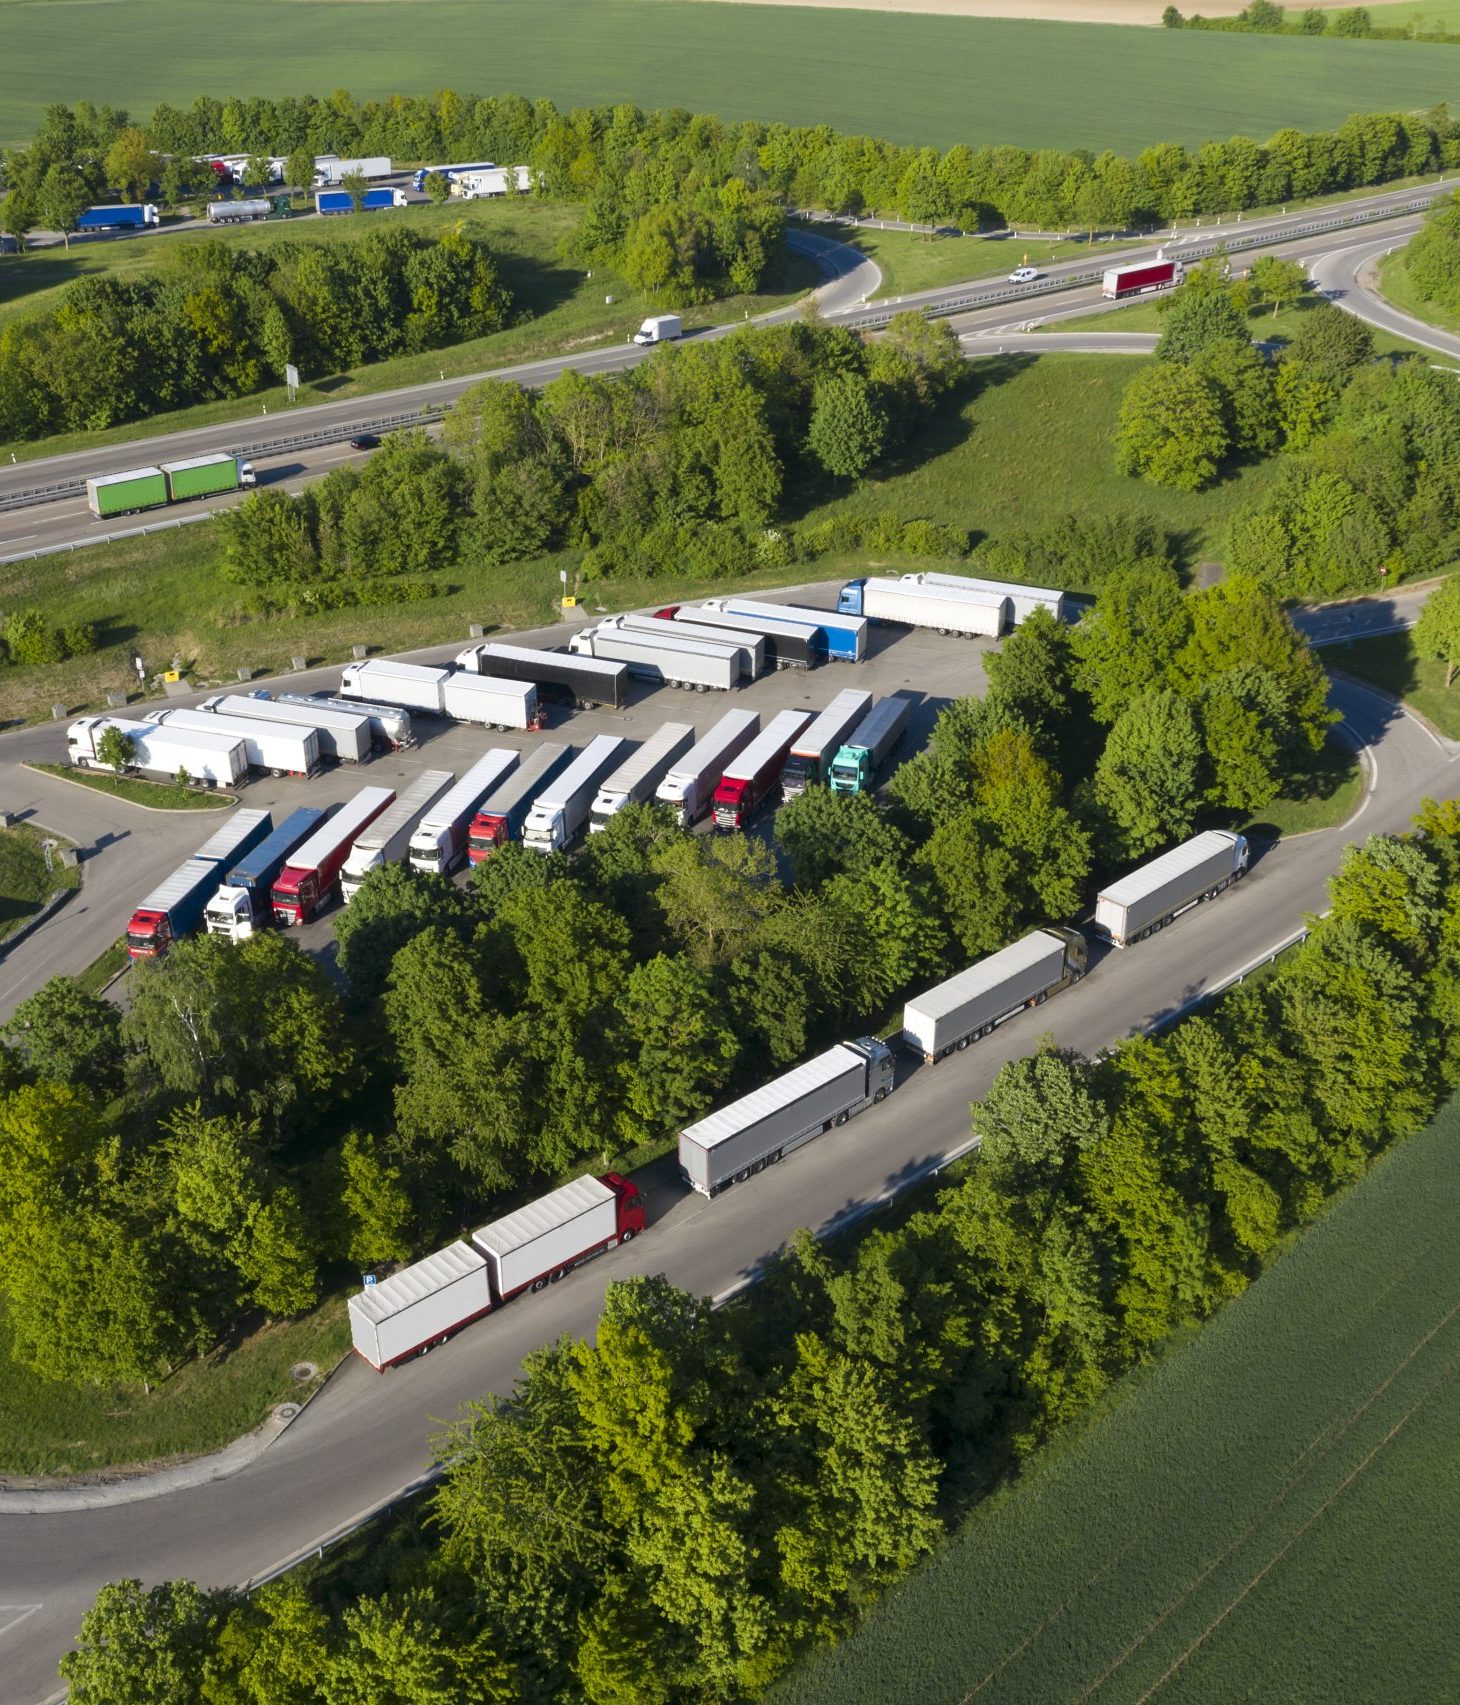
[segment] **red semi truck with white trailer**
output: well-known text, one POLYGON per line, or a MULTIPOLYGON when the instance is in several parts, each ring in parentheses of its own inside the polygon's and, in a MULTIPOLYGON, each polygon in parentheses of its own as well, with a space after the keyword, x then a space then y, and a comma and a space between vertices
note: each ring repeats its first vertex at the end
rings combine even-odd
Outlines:
POLYGON ((718 829, 741 829, 777 787, 793 742, 811 720, 811 712, 781 711, 744 750, 727 764, 713 795, 713 822, 718 829))
POLYGON ((357 837, 396 800, 395 790, 387 787, 365 787, 319 827, 292 855, 276 879, 271 890, 271 906, 276 923, 287 926, 305 924, 327 904, 335 892, 340 873, 357 837))
POLYGON ((1174 288, 1181 284, 1184 274, 1184 266, 1180 261, 1159 259, 1155 261, 1105 269, 1102 280, 1102 296, 1109 300, 1117 300, 1174 288))
POLYGON ((631 1240, 645 1228, 645 1209, 638 1187, 620 1174, 583 1177, 473 1232, 470 1242, 459 1241, 379 1283, 368 1285, 348 1303, 354 1349, 379 1372, 429 1350, 526 1290, 539 1291, 603 1251, 631 1240))

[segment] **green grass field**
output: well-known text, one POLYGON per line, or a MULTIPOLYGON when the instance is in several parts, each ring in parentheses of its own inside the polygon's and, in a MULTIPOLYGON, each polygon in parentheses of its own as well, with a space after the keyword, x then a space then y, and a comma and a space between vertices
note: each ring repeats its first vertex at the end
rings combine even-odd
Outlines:
POLYGON ((875 299, 900 296, 971 280, 1006 275, 1020 264, 1046 265, 1056 261, 1102 256, 1127 245, 1069 240, 1046 241, 1020 237, 933 236, 861 225, 819 222, 811 227, 816 233, 853 245, 875 261, 883 273, 883 284, 875 299))
POLYGON ((772 1694, 780 1705, 1027 1704, 1034 1701, 1161 1702, 1273 1701, 1357 1705, 1454 1699, 1460 1682, 1452 1609, 1460 1586, 1460 1457, 1453 1447, 1460 1414, 1460 1270, 1454 1259, 1454 1224, 1460 1204, 1460 1103, 1452 1103, 1427 1132, 1389 1155, 1281 1257, 1246 1295, 1145 1373, 1124 1381, 1094 1413, 1035 1460, 1020 1482, 984 1504, 945 1550, 884 1601, 859 1634, 814 1662, 772 1694))
MULTIPOLYGON (((561 245, 581 216, 577 206, 523 200, 457 203, 441 208, 418 205, 392 215, 429 234, 461 223, 487 244, 519 309, 531 317, 499 333, 420 354, 397 357, 343 374, 320 377, 304 384, 292 406, 282 386, 238 399, 202 404, 104 431, 62 434, 37 442, 0 445, 0 454, 24 460, 198 427, 225 420, 287 415, 290 407, 344 399, 620 340, 660 304, 600 266, 592 275, 560 258, 561 245)), ((53 307, 66 284, 88 274, 165 269, 179 245, 212 240, 258 248, 282 241, 339 240, 359 236, 383 215, 357 214, 213 230, 74 244, 70 252, 50 247, 0 262, 0 322, 53 307)), ((739 320, 792 302, 824 279, 808 259, 786 252, 774 268, 763 293, 728 298, 685 313, 687 327, 739 320)), ((7 0, 0 0, 0 20, 5 19, 7 0)))
POLYGON ((409 4, 350 4, 340 0, 257 0, 241 29, 237 7, 208 0, 0 0, 6 73, 0 95, 0 140, 21 140, 33 131, 47 102, 91 99, 145 114, 161 99, 185 105, 196 95, 327 93, 343 85, 359 96, 432 92, 445 85, 482 94, 515 90, 567 106, 619 100, 739 117, 817 124, 915 144, 996 143, 1134 151, 1148 144, 1332 126, 1354 111, 1422 107, 1460 94, 1460 63, 1448 46, 1252 37, 1102 26, 856 12, 686 3, 680 0, 416 0, 409 4))
POLYGON ((1379 287, 1383 296, 1397 308, 1419 320, 1447 332, 1460 332, 1460 316, 1448 313, 1434 303, 1420 297, 1410 280, 1405 261, 1405 252, 1401 250, 1382 258, 1379 264, 1379 287))
POLYGON ((1444 684, 1444 665, 1421 659, 1416 655, 1411 635, 1407 631, 1325 648, 1324 657, 1333 668, 1365 680, 1402 699, 1449 738, 1460 739, 1460 675, 1448 689, 1444 684))
POLYGON ((258 1327, 234 1347, 184 1365, 146 1394, 139 1386, 99 1387, 47 1381, 16 1367, 9 1357, 9 1340, 0 1315, 0 1370, 6 1396, 0 1407, 0 1473, 27 1476, 86 1473, 114 1467, 158 1462, 220 1449, 259 1425, 277 1403, 302 1400, 320 1381, 296 1382, 288 1370, 297 1363, 313 1362, 324 1376, 351 1347, 343 1295, 334 1295, 301 1319, 258 1327))
POLYGON ((78 888, 81 873, 77 867, 63 868, 58 862, 48 872, 42 840, 46 838, 56 839, 59 846, 69 846, 69 842, 47 836, 39 829, 23 823, 0 831, 0 941, 25 924, 54 892, 78 888))
POLYGON ((1375 26, 1383 28, 1405 28, 1416 34, 1443 32, 1460 33, 1460 0, 1389 0, 1369 7, 1375 26))

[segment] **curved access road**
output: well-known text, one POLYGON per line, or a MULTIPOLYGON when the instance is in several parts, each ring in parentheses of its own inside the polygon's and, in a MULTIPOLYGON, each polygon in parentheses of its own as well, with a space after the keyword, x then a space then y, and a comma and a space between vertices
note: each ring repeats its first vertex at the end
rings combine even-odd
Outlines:
POLYGON ((1313 282, 1336 303, 1376 327, 1455 362, 1460 362, 1460 336, 1424 321, 1394 306, 1381 294, 1378 281, 1378 261, 1413 235, 1420 221, 1403 221, 1387 227, 1383 235, 1366 234, 1365 240, 1330 246, 1312 265, 1313 282))
MULTIPOLYGON (((1367 788, 1349 824, 1278 844, 1257 859, 1247 881, 1161 935, 1125 953, 1097 955, 1090 977, 1042 1009, 1018 1016, 982 1045, 931 1068, 906 1069, 893 1099, 712 1204, 690 1194, 661 1166, 647 1176, 651 1222, 647 1235, 538 1297, 523 1298, 423 1360, 384 1376, 351 1359, 272 1448, 231 1478, 121 1506, 19 1513, 0 1504, 0 1705, 31 1705, 54 1694, 56 1663, 99 1585, 133 1573, 150 1581, 182 1574, 210 1584, 245 1583, 308 1551, 418 1480, 429 1468, 431 1434, 467 1400, 509 1388, 526 1351, 563 1333, 591 1334, 607 1281, 637 1272, 662 1272, 689 1291, 720 1296, 751 1281, 799 1225, 830 1231, 935 1169, 968 1145, 968 1103, 987 1089, 1002 1061, 1028 1052, 1042 1034, 1089 1053, 1178 1013, 1215 986, 1261 961, 1324 904, 1325 883, 1346 845, 1372 832, 1404 829, 1423 798, 1453 792, 1460 748, 1441 740, 1396 704, 1367 688, 1341 681, 1333 689, 1348 737, 1366 748, 1367 788)), ((1345 629, 1324 613, 1317 637, 1341 637, 1345 629)))

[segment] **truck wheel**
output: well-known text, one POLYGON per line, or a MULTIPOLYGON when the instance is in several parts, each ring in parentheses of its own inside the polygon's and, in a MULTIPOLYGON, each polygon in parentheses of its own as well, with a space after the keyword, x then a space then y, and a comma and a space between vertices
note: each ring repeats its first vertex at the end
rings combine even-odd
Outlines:
POLYGON ((274 779, 280 779, 283 775, 283 771, 277 768, 270 771, 271 777, 274 779))
POLYGON ((532 1281, 531 1288, 531 1293, 536 1294, 547 1287, 548 1281, 547 1277, 541 1277, 532 1281))
POLYGON ((970 1035, 959 1040, 955 1045, 956 1051, 961 1051, 966 1050, 973 1038, 970 1035))
POLYGON ((757 1175, 762 1171, 767 1163, 763 1158, 752 1164, 750 1170, 753 1175, 757 1175))
POLYGON ((776 1150, 766 1157, 765 1164, 768 1166, 778 1163, 782 1158, 782 1151, 776 1150))
POLYGON ((637 1234, 635 1229, 630 1228, 626 1230, 620 1235, 619 1240, 620 1245, 631 1242, 637 1234))
POLYGON ((846 1124, 850 1117, 850 1112, 844 1110, 836 1116, 835 1121, 836 1126, 840 1127, 846 1124))
POLYGON ((561 1268, 554 1271, 548 1275, 548 1284, 555 1284, 566 1276, 567 1269, 561 1268))
POLYGON ((1035 1005, 1041 1005, 1045 1003, 1048 997, 1048 991, 1041 991, 1035 998, 1035 1005))
POLYGON ((879 1103, 886 1099, 889 1091, 885 1086, 878 1089, 874 1095, 874 1103, 879 1103))
POLYGON ((738 1183, 746 1181, 752 1175, 748 1167, 741 1170, 734 1175, 734 1182, 738 1183))

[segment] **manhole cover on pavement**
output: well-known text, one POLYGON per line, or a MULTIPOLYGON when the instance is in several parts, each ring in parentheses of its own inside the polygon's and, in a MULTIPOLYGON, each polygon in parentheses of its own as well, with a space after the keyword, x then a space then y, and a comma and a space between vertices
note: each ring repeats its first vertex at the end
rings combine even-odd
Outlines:
POLYGON ((282 1424, 287 1424, 297 1417, 301 1410, 301 1405, 291 1402, 278 1405, 274 1411, 274 1418, 282 1424))
POLYGON ((319 1370, 318 1366, 312 1362, 304 1361, 292 1365, 290 1369, 290 1376, 296 1383, 305 1383, 317 1377, 319 1370))

